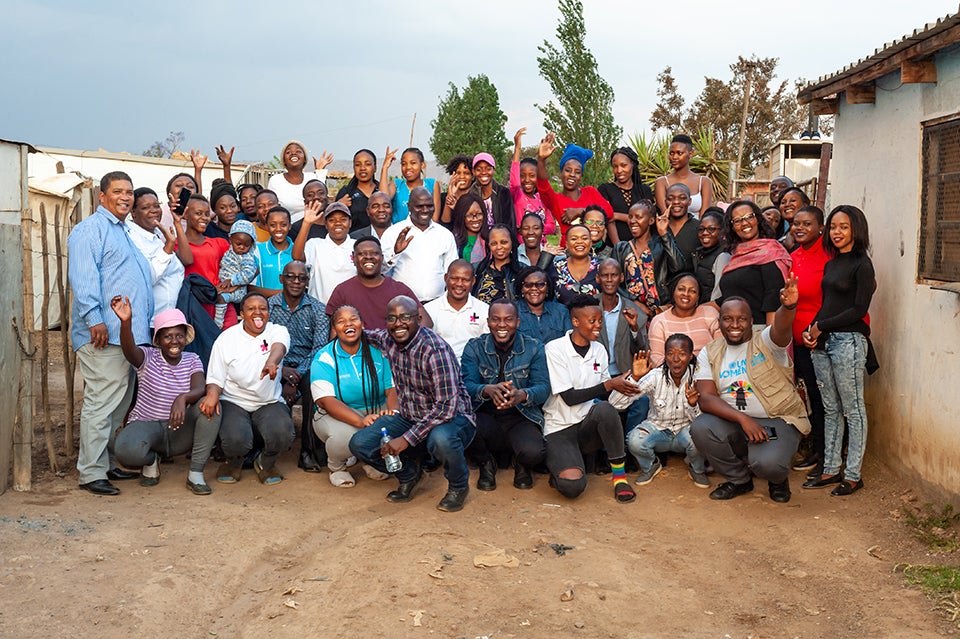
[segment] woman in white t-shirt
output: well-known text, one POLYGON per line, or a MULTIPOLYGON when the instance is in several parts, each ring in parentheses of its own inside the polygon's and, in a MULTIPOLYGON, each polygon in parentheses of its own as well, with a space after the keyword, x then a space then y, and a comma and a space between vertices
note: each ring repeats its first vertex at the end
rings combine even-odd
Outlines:
POLYGON ((206 394, 200 405, 201 412, 209 417, 218 412, 222 413, 220 436, 226 460, 217 470, 217 480, 222 483, 234 483, 240 479, 243 460, 253 447, 255 431, 263 439, 263 450, 254 461, 254 467, 262 484, 276 484, 284 478, 276 467, 276 457, 288 449, 294 438, 294 428, 289 408, 282 400, 282 380, 278 375, 290 341, 288 330, 282 325, 269 323, 269 307, 265 296, 252 292, 241 300, 240 323, 222 332, 213 345, 208 368, 206 394))
POLYGON ((325 150, 319 158, 313 157, 315 172, 304 172, 308 157, 304 144, 295 140, 291 140, 284 145, 279 158, 286 171, 272 176, 268 182, 267 189, 273 191, 277 195, 280 205, 290 211, 292 223, 298 222, 303 216, 304 207, 303 194, 303 186, 309 181, 315 179, 325 183, 327 175, 326 166, 333 162, 333 155, 325 150))

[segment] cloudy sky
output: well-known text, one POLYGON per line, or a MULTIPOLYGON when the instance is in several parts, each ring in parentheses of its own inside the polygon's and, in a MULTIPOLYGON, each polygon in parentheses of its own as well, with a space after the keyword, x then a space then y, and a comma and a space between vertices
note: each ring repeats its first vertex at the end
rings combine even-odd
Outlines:
MULTIPOLYGON (((414 143, 426 151, 438 100, 451 82, 463 87, 468 75, 486 74, 498 88, 510 138, 519 126, 529 126, 530 142, 542 134, 542 117, 534 105, 552 98, 537 70, 537 47, 545 38, 554 41, 559 9, 554 1, 490 0, 483 2, 318 2, 193 0, 140 3, 126 1, 0 0, 5 34, 0 42, 0 86, 0 138, 58 147, 139 153, 172 130, 185 132, 184 147, 196 146, 212 156, 215 144, 236 145, 236 160, 269 160, 289 138, 303 139, 312 155, 328 148, 340 159, 349 159, 357 148, 370 147, 381 156, 386 145, 406 147, 415 113, 414 143)), ((958 10, 957 0, 804 0, 799 2, 683 0, 660 2, 629 0, 584 0, 588 44, 616 94, 615 117, 626 133, 647 131, 656 96, 656 74, 669 65, 689 103, 702 89, 704 76, 729 78, 728 66, 740 55, 778 56, 780 77, 813 79, 835 71, 921 26, 958 10)))

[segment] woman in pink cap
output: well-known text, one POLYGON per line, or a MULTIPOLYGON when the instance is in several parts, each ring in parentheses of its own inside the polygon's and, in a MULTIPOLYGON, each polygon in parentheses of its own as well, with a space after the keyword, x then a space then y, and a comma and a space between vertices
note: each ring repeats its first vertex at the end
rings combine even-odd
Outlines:
POLYGON ((506 225, 512 233, 516 234, 516 221, 514 215, 513 200, 508 187, 500 184, 494 179, 495 161, 490 153, 482 152, 474 156, 472 163, 473 183, 470 190, 484 203, 487 219, 487 227, 491 228, 497 224, 506 225))
POLYGON ((198 354, 183 351, 194 338, 194 329, 187 322, 182 312, 176 308, 163 311, 154 317, 153 346, 137 346, 131 328, 132 310, 128 299, 117 295, 111 301, 111 307, 120 321, 120 343, 125 357, 137 371, 139 384, 136 403, 128 415, 126 425, 117 436, 114 448, 118 462, 128 468, 142 467, 140 484, 148 487, 158 484, 160 476, 159 458, 190 453, 190 469, 185 485, 196 495, 209 495, 212 491, 204 480, 203 469, 219 432, 221 417, 219 413, 206 417, 199 409, 199 401, 205 394, 205 374, 198 354))

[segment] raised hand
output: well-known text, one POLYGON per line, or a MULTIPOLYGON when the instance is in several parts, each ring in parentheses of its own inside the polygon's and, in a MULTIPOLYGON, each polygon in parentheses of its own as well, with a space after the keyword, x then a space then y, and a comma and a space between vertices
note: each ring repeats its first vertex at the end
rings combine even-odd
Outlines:
POLYGON ((332 162, 334 158, 333 154, 328 152, 325 149, 321 154, 320 158, 314 157, 313 158, 315 170, 321 170, 325 168, 332 162))
POLYGON ((346 193, 336 202, 338 202, 343 204, 349 208, 352 204, 352 198, 350 194, 346 193))
POLYGON ((797 288, 798 281, 794 273, 791 272, 780 292, 780 300, 782 305, 788 309, 793 308, 797 305, 799 296, 798 287, 797 288))
POLYGON ((232 159, 235 147, 231 147, 230 152, 226 151, 224 145, 221 144, 215 148, 216 153, 219 160, 223 165, 228 165, 232 164, 232 159))
POLYGON ((650 371, 652 367, 650 361, 650 350, 643 351, 643 350, 636 353, 633 358, 631 369, 631 377, 635 380, 639 380, 650 371))
POLYGON ((200 170, 204 167, 207 161, 208 157, 204 155, 197 149, 191 149, 190 154, 191 160, 196 170, 200 170))
POLYGON ((555 134, 549 131, 541 141, 538 147, 538 159, 545 160, 552 155, 556 147, 555 140, 555 134))
POLYGON ((394 253, 398 254, 407 248, 412 241, 413 237, 408 235, 412 227, 408 226, 403 229, 399 232, 394 248, 394 253))
POLYGON ((399 149, 392 149, 388 146, 386 150, 383 163, 384 169, 389 168, 396 159, 396 155, 399 149))
POLYGON ((111 299, 110 306, 121 322, 130 321, 132 317, 132 309, 128 297, 124 296, 116 296, 111 299))
POLYGON ((321 209, 321 202, 314 200, 304 205, 303 228, 318 224, 322 224, 325 219, 325 214, 321 209))
POLYGON ((526 127, 522 127, 518 129, 514 136, 515 148, 519 149, 522 148, 522 139, 526 131, 526 127))
POLYGON ((700 395, 695 383, 688 379, 685 383, 685 394, 688 402, 690 406, 696 406, 700 395))

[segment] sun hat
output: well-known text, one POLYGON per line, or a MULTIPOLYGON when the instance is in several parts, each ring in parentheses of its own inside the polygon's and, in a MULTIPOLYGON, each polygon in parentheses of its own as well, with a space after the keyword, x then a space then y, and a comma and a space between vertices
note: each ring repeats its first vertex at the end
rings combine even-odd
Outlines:
POLYGON ((182 311, 173 307, 159 313, 154 318, 154 333, 153 344, 158 347, 157 338, 159 332, 163 329, 178 326, 184 326, 186 331, 186 344, 190 344, 194 340, 195 334, 195 330, 187 321, 182 311))

